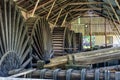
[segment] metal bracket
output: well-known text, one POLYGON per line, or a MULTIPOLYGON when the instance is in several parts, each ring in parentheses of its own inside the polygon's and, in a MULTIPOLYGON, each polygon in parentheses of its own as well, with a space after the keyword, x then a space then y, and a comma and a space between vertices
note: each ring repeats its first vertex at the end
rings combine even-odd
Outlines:
POLYGON ((60 80, 56 77, 58 77, 58 72, 62 69, 57 69, 53 71, 53 79, 56 80, 60 80))
POLYGON ((120 72, 115 72, 115 80, 120 80, 120 72))
POLYGON ((40 79, 44 79, 45 73, 45 72, 49 70, 47 69, 42 69, 40 72, 40 79))
POLYGON ((95 80, 99 80, 100 76, 100 72, 99 69, 96 69, 95 72, 95 80))
POLYGON ((82 69, 81 72, 81 80, 85 80, 86 76, 86 69, 82 69))
POLYGON ((105 69, 104 80, 110 80, 110 71, 106 70, 105 69))
POLYGON ((70 80, 71 78, 71 71, 72 73, 73 69, 68 69, 66 72, 66 80, 70 80))

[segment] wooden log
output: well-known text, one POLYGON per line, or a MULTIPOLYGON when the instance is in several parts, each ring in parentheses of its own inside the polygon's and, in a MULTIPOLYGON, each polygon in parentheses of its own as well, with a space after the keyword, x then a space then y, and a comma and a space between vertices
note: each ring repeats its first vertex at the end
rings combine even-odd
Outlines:
POLYGON ((96 51, 83 52, 74 54, 70 54, 65 56, 57 57, 50 60, 51 63, 48 64, 43 67, 48 68, 56 67, 60 65, 65 65, 67 62, 67 56, 71 56, 74 55, 75 56, 75 60, 78 62, 80 62, 78 63, 82 65, 89 64, 93 64, 97 63, 106 62, 111 60, 120 59, 120 52, 119 48, 108 48, 108 49, 94 50, 96 51))
POLYGON ((26 75, 26 74, 33 73, 31 72, 36 71, 36 69, 31 69, 26 71, 13 75, 8 77, 14 78, 26 75))
POLYGON ((53 80, 51 79, 33 79, 21 78, 12 78, 4 77, 0 77, 0 80, 53 80))

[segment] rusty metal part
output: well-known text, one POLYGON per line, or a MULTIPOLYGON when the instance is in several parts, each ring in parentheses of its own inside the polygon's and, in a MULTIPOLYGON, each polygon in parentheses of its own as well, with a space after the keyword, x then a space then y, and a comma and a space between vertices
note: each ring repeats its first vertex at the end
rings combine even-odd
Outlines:
POLYGON ((38 60, 44 60, 45 62, 50 60, 48 59, 50 59, 52 54, 53 54, 52 43, 51 32, 48 22, 45 18, 33 17, 29 18, 26 22, 26 25, 28 29, 28 34, 30 37, 32 44, 32 51, 33 49, 32 53, 33 59, 33 64, 37 63, 38 60))
POLYGON ((30 45, 28 44, 29 42, 29 37, 27 37, 27 29, 24 24, 24 18, 23 18, 21 13, 17 6, 16 6, 15 2, 14 2, 11 0, 0 0, 0 76, 8 76, 8 72, 11 70, 15 69, 22 68, 30 67, 30 65, 32 58, 30 57, 31 51, 30 45))

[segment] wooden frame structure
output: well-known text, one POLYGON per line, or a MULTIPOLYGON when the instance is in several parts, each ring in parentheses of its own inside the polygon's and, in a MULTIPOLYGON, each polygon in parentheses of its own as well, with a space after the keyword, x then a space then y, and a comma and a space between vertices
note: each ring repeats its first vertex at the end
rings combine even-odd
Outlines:
POLYGON ((105 7, 107 6, 110 12, 114 18, 114 20, 118 21, 119 22, 120 15, 118 14, 120 14, 118 10, 120 10, 120 1, 118 0, 110 0, 102 1, 102 0, 98 2, 97 0, 80 0, 82 1, 72 0, 73 1, 69 0, 40 0, 40 1, 36 3, 36 1, 28 0, 29 1, 23 0, 21 0, 16 2, 21 9, 25 11, 28 11, 29 13, 33 13, 32 12, 39 16, 45 16, 49 21, 50 22, 55 24, 62 25, 64 18, 67 22, 69 22, 77 17, 82 15, 83 14, 87 11, 90 11, 91 10, 95 12, 101 16, 106 15, 107 15, 105 11, 107 11, 107 9, 105 7), (68 12, 67 18, 65 19, 65 17, 68 12), (112 3, 116 3, 116 5, 114 4, 112 3), (60 10, 63 9, 62 11, 60 10), (36 5, 37 5, 38 5, 37 7, 36 5), (36 7, 35 9, 35 5, 36 7), (78 15, 79 14, 81 15, 78 15))

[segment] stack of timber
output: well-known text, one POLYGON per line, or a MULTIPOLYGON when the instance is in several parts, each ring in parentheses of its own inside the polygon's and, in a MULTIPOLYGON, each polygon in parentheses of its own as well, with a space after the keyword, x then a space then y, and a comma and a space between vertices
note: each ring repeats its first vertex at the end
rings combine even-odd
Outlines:
POLYGON ((75 56, 75 59, 79 64, 84 65, 89 65, 97 63, 106 62, 108 61, 120 59, 120 48, 119 47, 117 48, 110 48, 98 50, 86 52, 84 52, 73 54, 69 55, 71 54, 64 56, 63 56, 51 59, 50 62, 52 62, 44 66, 46 68, 56 68, 60 65, 65 65, 67 62, 67 58, 68 56, 72 57, 70 56, 75 56))

